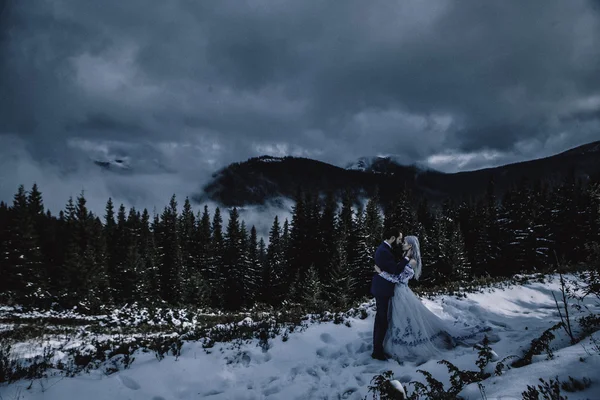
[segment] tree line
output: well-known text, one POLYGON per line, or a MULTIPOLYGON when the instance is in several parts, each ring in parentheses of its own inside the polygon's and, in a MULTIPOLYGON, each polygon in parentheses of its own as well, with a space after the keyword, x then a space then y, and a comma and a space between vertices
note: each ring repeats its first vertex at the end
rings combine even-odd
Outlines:
POLYGON ((56 217, 44 208, 41 192, 36 184, 28 191, 20 185, 11 205, 0 202, 0 302, 41 307, 78 307, 95 312, 103 307, 136 303, 148 305, 190 305, 227 310, 238 310, 261 306, 301 305, 306 310, 320 311, 327 307, 343 308, 368 295, 373 269, 373 252, 381 242, 383 229, 396 226, 405 234, 416 234, 420 239, 424 266, 420 285, 438 285, 450 281, 465 281, 477 276, 510 276, 517 273, 549 268, 559 262, 577 263, 588 261, 599 242, 599 201, 593 184, 583 184, 572 177, 554 186, 523 180, 498 198, 491 179, 485 195, 480 198, 432 205, 402 190, 391 204, 381 204, 376 193, 363 207, 347 193, 339 204, 332 193, 324 196, 298 191, 290 220, 274 218, 267 242, 241 220, 238 208, 231 208, 226 226, 219 208, 194 213, 190 201, 186 198, 181 209, 174 195, 161 214, 152 215, 145 209, 118 207, 109 198, 103 217, 96 216, 87 208, 84 194, 69 200, 56 217))

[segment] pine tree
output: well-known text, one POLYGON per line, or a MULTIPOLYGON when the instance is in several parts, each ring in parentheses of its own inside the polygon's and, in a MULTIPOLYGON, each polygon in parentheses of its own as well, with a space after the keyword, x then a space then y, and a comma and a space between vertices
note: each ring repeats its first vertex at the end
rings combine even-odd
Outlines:
MULTIPOLYGON (((132 269, 136 267, 138 261, 134 251, 130 251, 130 242, 125 205, 121 204, 117 213, 117 221, 112 231, 107 229, 107 238, 110 250, 108 258, 109 269, 111 272, 109 273, 113 295, 116 304, 122 305, 131 301, 135 284, 132 269)), ((107 221, 110 221, 110 213, 107 206, 107 221)))
POLYGON ((282 252, 287 255, 289 250, 290 240, 290 229, 288 219, 286 218, 283 225, 282 232, 281 240, 282 252))
POLYGON ((225 244, 222 231, 222 219, 219 207, 217 207, 213 216, 211 244, 209 266, 209 281, 211 297, 211 304, 216 307, 222 307, 224 301, 223 297, 225 288, 224 283, 223 269, 222 267, 224 262, 223 258, 225 253, 225 244))
POLYGON ((530 270, 534 267, 531 263, 533 258, 531 254, 533 250, 532 245, 535 241, 533 230, 534 223, 533 219, 534 207, 534 199, 528 180, 522 180, 517 187, 506 192, 502 202, 501 213, 502 229, 506 239, 501 242, 503 245, 503 254, 505 254, 507 261, 505 267, 504 272, 508 274, 513 274, 523 270, 530 270))
POLYGON ((265 265, 263 269, 262 280, 263 284, 262 291, 262 301, 269 304, 274 305, 280 304, 283 299, 283 292, 282 288, 285 277, 282 270, 283 262, 283 258, 281 242, 281 230, 278 217, 276 215, 269 235, 269 242, 265 265))
POLYGON ((119 225, 124 224, 119 229, 119 240, 123 243, 118 246, 122 247, 125 254, 121 267, 120 275, 121 299, 124 303, 130 304, 136 301, 140 296, 140 288, 139 281, 141 276, 143 276, 144 261, 140 252, 141 220, 140 214, 132 206, 125 222, 121 223, 121 210, 119 210, 119 225))
MULTIPOLYGON (((417 222, 415 214, 412 207, 407 189, 401 191, 394 201, 386 207, 384 222, 384 231, 393 228, 397 228, 405 236, 414 235, 418 235, 420 228, 417 222)), ((399 248, 395 249, 397 258, 401 256, 399 248)))
POLYGON ((369 254, 373 257, 376 250, 383 240, 383 220, 380 212, 378 191, 376 191, 373 197, 369 199, 366 208, 364 219, 364 238, 369 254))
POLYGON ((498 215, 498 207, 495 196, 494 181, 490 178, 485 198, 478 202, 474 211, 471 212, 471 219, 470 224, 473 230, 472 259, 473 272, 477 275, 484 275, 488 274, 497 275, 501 274, 506 270, 502 265, 501 255, 502 251, 499 244, 503 243, 503 239, 505 232, 501 233, 498 215))
POLYGON ((324 285, 327 289, 328 300, 330 304, 340 309, 344 309, 348 307, 352 299, 355 289, 354 284, 355 282, 352 275, 352 271, 348 268, 344 256, 344 250, 342 245, 338 244, 333 250, 329 272, 331 273, 327 283, 324 285))
POLYGON ((333 249, 336 244, 336 229, 338 222, 338 206, 335 198, 332 192, 328 192, 325 201, 322 213, 317 228, 317 233, 318 243, 316 244, 317 252, 315 263, 317 273, 320 283, 327 283, 331 275, 329 270, 333 256, 333 249))
POLYGON ((374 264, 374 252, 368 243, 371 238, 371 234, 368 233, 366 221, 367 213, 359 209, 356 214, 357 215, 356 224, 356 232, 357 240, 355 265, 353 266, 354 274, 356 278, 356 285, 355 296, 360 297, 369 295, 371 282, 374 272, 373 268, 374 264))
POLYGON ((90 232, 91 234, 88 252, 90 253, 89 259, 91 260, 91 286, 93 291, 89 301, 90 311, 99 312, 103 305, 111 304, 112 300, 111 294, 109 289, 110 281, 108 271, 106 266, 107 262, 106 240, 105 240, 102 221, 98 218, 89 213, 90 232))
POLYGON ((117 229, 115 221, 114 206, 111 198, 109 198, 105 210, 106 210, 105 219, 104 233, 107 249, 107 256, 106 261, 110 284, 111 295, 114 297, 115 295, 114 291, 116 286, 118 285, 119 277, 119 270, 117 264, 119 255, 116 253, 118 241, 117 233, 117 229))
POLYGON ((55 238, 50 237, 51 232, 47 229, 53 224, 50 222, 51 214, 46 215, 41 192, 39 190, 38 186, 34 183, 27 199, 27 205, 29 212, 29 216, 33 225, 33 237, 37 246, 35 253, 38 259, 33 266, 32 277, 36 282, 36 293, 34 297, 33 302, 43 307, 48 305, 49 295, 49 279, 50 277, 48 267, 49 262, 51 259, 52 248, 55 238))
POLYGON ((457 280, 462 281, 467 279, 471 273, 469 260, 466 255, 465 245, 458 219, 458 212, 453 204, 449 202, 444 202, 442 209, 438 217, 434 219, 433 226, 429 239, 430 240, 428 248, 422 248, 422 254, 427 256, 422 259, 425 268, 429 273, 431 282, 435 284, 441 284, 449 280, 457 280))
POLYGON ((145 304, 152 304, 160 294, 159 291, 158 279, 159 273, 157 263, 157 253, 154 236, 150 224, 150 216, 148 210, 144 209, 141 216, 139 244, 139 249, 142 259, 142 268, 139 277, 139 287, 137 292, 140 300, 145 304))
POLYGON ((9 258, 10 250, 9 238, 10 232, 10 226, 11 220, 10 215, 10 211, 7 204, 2 201, 0 204, 0 276, 4 277, 0 281, 0 301, 7 304, 11 295, 10 291, 11 289, 11 280, 7 278, 12 274, 11 266, 9 258))
MULTIPOLYGON (((334 261, 333 266, 338 267, 345 271, 342 275, 350 279, 349 286, 350 294, 354 294, 357 274, 365 268, 358 259, 358 231, 353 216, 352 201, 350 193, 346 192, 342 202, 342 206, 338 217, 337 236, 337 253, 338 259, 334 254, 334 261)), ((327 284, 337 284, 335 280, 332 282, 327 282, 327 284)))
MULTIPOLYGON (((289 239, 283 239, 282 243, 277 243, 277 254, 284 252, 284 259, 277 259, 278 264, 277 269, 283 269, 284 260, 287 266, 287 271, 286 275, 282 277, 285 281, 285 285, 291 288, 301 283, 294 281, 297 276, 301 282, 305 269, 310 261, 309 252, 309 228, 307 218, 307 210, 305 202, 306 200, 303 193, 299 191, 296 196, 296 203, 292 210, 292 215, 291 226, 289 234, 289 239)), ((279 257, 272 254, 270 257, 279 257)), ((270 241, 269 250, 272 246, 270 241)), ((273 228, 270 233, 273 234, 273 228)))
POLYGON ((211 238, 211 227, 210 216, 207 205, 205 205, 202 215, 198 219, 198 226, 196 230, 196 237, 195 243, 199 265, 200 275, 206 283, 210 278, 211 238))
POLYGON ((70 307, 77 304, 92 310, 97 310, 107 297, 101 290, 108 286, 102 242, 101 225, 87 209, 86 202, 83 192, 77 199, 77 205, 70 197, 67 207, 65 219, 65 228, 68 233, 66 245, 62 278, 62 292, 63 304, 70 307))
POLYGON ((226 231, 225 240, 225 250, 222 275, 224 286, 224 308, 228 310, 239 310, 244 302, 243 283, 243 254, 244 248, 242 247, 243 241, 237 208, 234 207, 230 212, 229 220, 226 231))
POLYGON ((252 225, 247 250, 247 262, 248 262, 243 279, 244 291, 246 294, 246 301, 247 305, 253 305, 256 301, 260 293, 261 283, 262 264, 258 240, 256 228, 252 225))
POLYGON ((22 184, 13 198, 13 206, 9 213, 9 227, 7 235, 6 252, 5 256, 7 269, 6 282, 8 290, 5 296, 22 304, 32 305, 36 303, 36 293, 43 276, 41 254, 39 246, 39 241, 35 233, 34 221, 30 212, 26 192, 22 184))
POLYGON ((161 234, 160 239, 162 250, 161 254, 162 258, 159 272, 160 276, 161 294, 162 299, 171 305, 181 304, 183 297, 181 282, 181 268, 182 264, 180 235, 178 223, 178 214, 176 197, 173 195, 170 201, 169 206, 165 208, 161 217, 161 234))
POLYGON ((319 279, 317 271, 315 267, 311 266, 308 271, 306 278, 306 281, 303 287, 303 291, 300 298, 301 303, 305 306, 306 310, 310 312, 323 312, 325 305, 322 299, 323 295, 323 290, 322 285, 319 279))
POLYGON ((187 304, 194 304, 197 300, 196 298, 199 293, 198 284, 198 279, 200 276, 200 261, 198 257, 196 238, 196 222, 189 198, 186 197, 181 215, 179 218, 179 228, 181 251, 181 258, 182 262, 180 275, 181 281, 183 301, 187 304))
POLYGON ((554 245, 554 235, 551 229, 552 210, 550 209, 547 188, 543 185, 541 181, 537 181, 533 188, 532 198, 531 223, 530 227, 531 231, 529 243, 531 249, 529 252, 529 258, 527 262, 533 269, 547 268, 551 261, 551 256, 554 245))

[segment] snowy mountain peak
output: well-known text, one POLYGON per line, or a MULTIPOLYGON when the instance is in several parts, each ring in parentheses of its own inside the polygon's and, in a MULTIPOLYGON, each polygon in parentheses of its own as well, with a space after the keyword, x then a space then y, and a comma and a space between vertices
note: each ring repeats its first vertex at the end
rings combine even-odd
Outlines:
POLYGON ((264 156, 258 157, 253 160, 255 160, 261 162, 269 163, 274 162, 281 162, 285 159, 281 157, 277 157, 265 155, 264 156))

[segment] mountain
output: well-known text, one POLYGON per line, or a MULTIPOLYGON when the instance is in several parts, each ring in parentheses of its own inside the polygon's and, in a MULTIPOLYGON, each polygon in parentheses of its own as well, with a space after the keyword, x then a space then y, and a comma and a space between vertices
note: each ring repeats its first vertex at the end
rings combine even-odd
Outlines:
POLYGON ((214 174, 212 180, 203 188, 203 192, 195 197, 195 201, 213 200, 228 206, 240 206, 254 204, 264 204, 281 197, 294 198, 300 187, 304 191, 325 193, 332 190, 339 197, 348 189, 355 196, 372 196, 378 187, 382 201, 391 201, 402 188, 407 188, 418 196, 423 196, 436 203, 448 197, 456 199, 484 194, 490 180, 494 179, 497 195, 524 179, 532 181, 541 180, 551 184, 560 182, 570 174, 586 181, 600 177, 600 140, 564 152, 550 157, 468 172, 446 173, 414 166, 401 165, 395 157, 364 157, 343 168, 308 158, 263 156, 232 164, 214 174))

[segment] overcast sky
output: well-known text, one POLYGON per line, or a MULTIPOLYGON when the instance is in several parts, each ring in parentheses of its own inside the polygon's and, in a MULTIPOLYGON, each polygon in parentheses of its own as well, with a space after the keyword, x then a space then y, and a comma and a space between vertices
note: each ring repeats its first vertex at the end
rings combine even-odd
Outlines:
POLYGON ((29 186, 36 180, 52 206, 63 205, 68 197, 84 190, 96 205, 104 204, 108 195, 132 205, 163 208, 172 193, 184 196, 196 193, 212 172, 230 163, 263 154, 305 156, 344 166, 362 156, 394 154, 409 163, 419 163, 447 172, 475 169, 545 156, 600 139, 600 2, 569 0, 493 1, 353 0, 336 1, 290 0, 171 0, 159 1, 137 0, 0 0, 0 199, 10 200, 19 182, 29 186), (133 170, 125 174, 106 173, 90 161, 123 159, 133 170))

